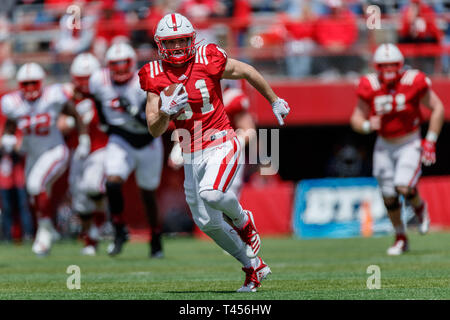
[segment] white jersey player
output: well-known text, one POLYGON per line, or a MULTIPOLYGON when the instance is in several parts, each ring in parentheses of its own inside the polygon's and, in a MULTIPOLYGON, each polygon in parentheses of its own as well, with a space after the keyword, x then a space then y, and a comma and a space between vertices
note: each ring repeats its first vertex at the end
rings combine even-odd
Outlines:
POLYGON ((26 188, 28 193, 33 199, 38 218, 38 228, 35 241, 32 248, 33 252, 39 255, 46 255, 50 251, 54 229, 51 220, 55 206, 51 198, 51 188, 56 179, 67 169, 69 154, 61 133, 56 126, 57 118, 61 112, 71 115, 74 119, 80 134, 80 143, 74 155, 80 158, 87 156, 90 146, 90 140, 85 127, 73 106, 69 102, 69 94, 61 84, 55 84, 43 88, 42 83, 45 76, 44 70, 37 63, 26 63, 18 70, 17 79, 20 89, 3 96, 1 100, 2 113, 8 118, 5 127, 5 133, 14 133, 16 129, 20 130, 23 136, 22 150, 26 153, 25 173, 26 177, 26 188))
POLYGON ((151 257, 162 257, 161 232, 161 223, 156 202, 155 191, 160 183, 163 160, 163 147, 161 138, 154 139, 148 132, 145 114, 146 93, 140 88, 139 78, 136 72, 136 55, 132 47, 125 43, 113 44, 107 51, 106 56, 107 67, 94 73, 90 79, 89 85, 91 94, 100 102, 99 114, 101 118, 108 127, 109 140, 106 149, 105 169, 107 178, 106 187, 110 213, 115 230, 115 240, 108 248, 108 253, 113 256, 121 252, 122 247, 128 238, 128 232, 123 219, 124 201, 122 191, 122 185, 135 169, 137 184, 140 190, 151 231, 151 257))

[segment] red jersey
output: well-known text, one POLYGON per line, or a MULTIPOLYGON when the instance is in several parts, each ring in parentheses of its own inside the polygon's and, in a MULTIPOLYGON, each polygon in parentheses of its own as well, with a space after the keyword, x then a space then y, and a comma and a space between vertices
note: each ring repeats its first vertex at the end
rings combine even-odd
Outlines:
POLYGON ((420 100, 430 87, 431 83, 430 79, 422 72, 418 70, 407 70, 401 74, 400 79, 393 87, 389 87, 379 81, 377 74, 369 74, 361 78, 357 91, 358 97, 368 103, 371 109, 371 115, 381 115, 381 127, 378 133, 381 137, 390 138, 400 137, 418 129, 423 119, 420 109, 420 100))
POLYGON ((237 129, 235 121, 235 116, 243 112, 247 112, 249 105, 249 100, 242 90, 238 88, 230 88, 223 91, 223 101, 226 113, 231 122, 232 126, 235 130, 237 129))
MULTIPOLYGON (((76 105, 76 109, 82 119, 84 123, 88 124, 88 131, 91 142, 91 153, 106 146, 108 139, 107 134, 100 129, 100 122, 95 103, 92 99, 88 98, 76 99, 73 98, 76 105)), ((78 145, 78 134, 77 130, 73 130, 66 138, 66 143, 70 150, 74 150, 78 145)))
POLYGON ((25 188, 25 180, 24 159, 22 157, 15 162, 10 154, 4 153, 0 158, 0 189, 25 188))
POLYGON ((183 113, 174 120, 175 128, 188 130, 190 134, 190 141, 186 141, 181 133, 180 141, 183 152, 193 152, 217 145, 235 136, 223 104, 220 80, 226 65, 227 57, 225 51, 214 44, 207 45, 198 47, 195 57, 183 67, 175 67, 161 60, 150 62, 143 66, 139 72, 140 84, 142 89, 159 95, 162 90, 173 83, 183 83, 184 88, 188 95, 188 104, 183 113))

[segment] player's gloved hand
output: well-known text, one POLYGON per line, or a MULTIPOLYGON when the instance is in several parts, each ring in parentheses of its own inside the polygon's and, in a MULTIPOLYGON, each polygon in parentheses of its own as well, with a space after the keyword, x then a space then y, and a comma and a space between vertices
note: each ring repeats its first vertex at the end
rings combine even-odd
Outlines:
POLYGON ((170 116, 177 114, 181 110, 185 108, 188 100, 188 95, 186 91, 180 94, 179 93, 182 88, 183 88, 183 84, 179 83, 172 95, 166 96, 163 91, 160 93, 161 101, 161 106, 160 110, 170 116))
POLYGON ((422 162, 425 166, 429 166, 435 163, 436 161, 436 143, 432 141, 426 140, 428 139, 423 139, 422 142, 422 154, 421 158, 422 162))
POLYGON ((9 134, 4 134, 1 138, 1 146, 6 153, 11 153, 14 149, 17 143, 17 139, 15 135, 9 134))
POLYGON ((284 123, 283 119, 289 114, 290 110, 290 109, 287 103, 284 99, 278 98, 274 103, 273 101, 272 106, 273 112, 277 119, 280 125, 284 125, 284 123))
POLYGON ((122 108, 128 113, 132 116, 134 117, 138 114, 139 110, 139 107, 130 103, 129 100, 124 97, 119 96, 119 103, 122 108))
POLYGON ((91 147, 91 143, 90 138, 88 134, 81 134, 79 137, 78 141, 79 141, 78 145, 74 153, 74 156, 76 160, 84 159, 89 155, 91 147))
POLYGON ((175 143, 170 153, 168 161, 168 165, 172 168, 176 170, 180 168, 184 163, 184 159, 182 155, 182 150, 180 144, 181 143, 175 143))

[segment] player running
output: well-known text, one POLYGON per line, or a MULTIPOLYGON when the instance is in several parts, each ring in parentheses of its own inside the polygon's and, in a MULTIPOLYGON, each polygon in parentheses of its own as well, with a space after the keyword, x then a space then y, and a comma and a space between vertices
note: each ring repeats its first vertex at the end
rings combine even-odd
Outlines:
MULTIPOLYGON (((234 80, 227 80, 222 84, 223 88, 223 103, 226 113, 235 132, 240 145, 243 148, 256 138, 256 126, 253 118, 249 110, 249 99, 242 89, 236 86, 234 80)), ((168 165, 176 170, 183 166, 183 157, 179 141, 175 141, 171 153, 169 154, 168 165)), ((244 165, 238 167, 236 174, 230 187, 230 190, 240 199, 244 178, 244 165)), ((241 164, 245 164, 244 153, 243 151, 240 156, 241 164)))
POLYGON ((45 74, 41 66, 35 63, 26 63, 17 71, 17 81, 19 85, 19 89, 3 96, 1 100, 2 113, 8 118, 5 127, 5 133, 12 134, 19 128, 23 136, 22 150, 26 153, 25 173, 26 179, 26 188, 36 210, 38 228, 32 250, 37 255, 48 255, 51 248, 53 235, 55 231, 52 221, 53 215, 56 205, 52 200, 51 186, 62 175, 67 168, 69 159, 69 152, 62 135, 57 126, 57 119, 61 112, 72 116, 79 133, 79 144, 74 155, 79 158, 84 158, 88 155, 90 147, 90 139, 87 134, 87 130, 75 108, 70 102, 70 94, 61 84, 55 84, 44 87, 42 86, 45 74))
POLYGON ((267 82, 252 66, 227 57, 225 51, 216 45, 212 44, 196 47, 196 32, 188 19, 176 12, 163 17, 157 25, 155 38, 162 60, 148 62, 139 72, 141 86, 147 93, 147 120, 151 134, 156 137, 161 136, 166 130, 172 118, 179 135, 184 158, 185 188, 186 200, 191 210, 193 218, 198 227, 215 241, 219 246, 241 262, 246 276, 244 284, 238 292, 255 292, 264 278, 272 271, 258 255, 261 245, 260 238, 254 223, 252 213, 242 208, 235 195, 229 188, 239 167, 240 144, 224 110, 220 79, 245 79, 257 89, 272 105, 273 110, 281 125, 290 108, 285 101, 277 97, 267 82), (168 96, 163 91, 167 86, 176 83, 175 91, 168 96), (222 212, 233 221, 234 229, 223 219, 222 212))
POLYGON ((374 149, 373 160, 373 174, 377 178, 388 213, 396 234, 395 242, 387 251, 387 255, 399 255, 408 250, 408 242, 404 225, 401 218, 401 206, 399 197, 401 194, 412 207, 419 220, 419 232, 424 235, 428 230, 430 224, 426 203, 420 196, 416 187, 421 173, 421 162, 428 167, 436 162, 435 145, 444 121, 444 108, 442 103, 431 87, 431 81, 425 74, 418 70, 411 69, 407 70, 403 69, 404 58, 399 49, 393 44, 382 44, 376 50, 373 59, 374 66, 377 72, 362 77, 357 90, 358 102, 351 117, 351 125, 354 130, 360 133, 365 134, 375 131, 378 135, 374 149), (425 139, 421 140, 420 127, 422 120, 420 105, 421 103, 432 111, 428 130, 425 139))
MULTIPOLYGON (((106 195, 105 184, 106 177, 104 171, 103 164, 105 160, 106 148, 108 137, 101 129, 99 117, 95 106, 95 102, 91 97, 89 90, 89 78, 96 71, 100 69, 100 63, 91 53, 82 53, 75 57, 70 68, 71 81, 70 88, 71 95, 77 111, 88 128, 91 144, 90 152, 86 159, 79 159, 73 156, 71 163, 69 181, 72 198, 72 208, 75 213, 79 215, 81 222, 81 237, 84 243, 81 254, 92 256, 96 255, 96 251, 99 238, 99 232, 97 227, 94 222, 95 218, 104 218, 106 204, 104 200, 106 195)), ((78 136, 76 130, 72 130, 74 123, 74 118, 67 116, 62 116, 63 120, 64 126, 68 132, 66 139, 69 150, 74 150, 78 144, 78 136)))
POLYGON ((148 132, 145 114, 146 94, 139 86, 139 80, 136 70, 136 54, 132 47, 125 43, 118 43, 111 46, 106 53, 107 68, 102 69, 94 73, 89 80, 89 88, 92 95, 100 102, 101 106, 98 110, 100 117, 108 127, 107 132, 109 136, 105 157, 106 189, 109 208, 115 231, 114 241, 108 248, 109 255, 114 256, 120 253, 123 245, 128 239, 129 235, 123 217, 124 201, 122 186, 132 172, 136 171, 136 181, 140 191, 151 230, 150 257, 158 258, 163 256, 163 252, 161 240, 162 222, 159 215, 155 192, 160 183, 163 161, 163 147, 161 138, 154 138, 148 132))

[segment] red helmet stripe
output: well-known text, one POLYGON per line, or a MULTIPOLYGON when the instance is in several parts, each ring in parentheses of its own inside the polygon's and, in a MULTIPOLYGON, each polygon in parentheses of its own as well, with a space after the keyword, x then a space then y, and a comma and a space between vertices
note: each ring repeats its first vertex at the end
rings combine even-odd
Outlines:
POLYGON ((173 31, 177 31, 177 27, 176 18, 175 14, 173 14, 171 15, 172 19, 173 27, 173 31))

